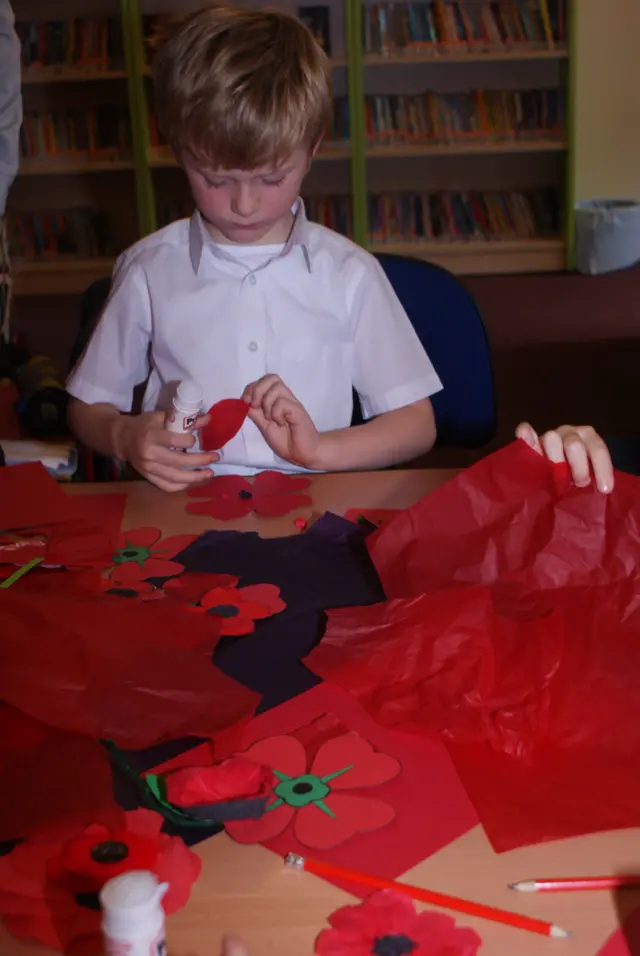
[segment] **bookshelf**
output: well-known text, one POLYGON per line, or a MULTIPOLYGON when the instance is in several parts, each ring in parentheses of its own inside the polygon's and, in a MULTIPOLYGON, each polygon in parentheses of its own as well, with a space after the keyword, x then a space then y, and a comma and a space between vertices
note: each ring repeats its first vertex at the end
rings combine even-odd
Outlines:
MULTIPOLYGON (((421 3, 376 3, 371 0, 329 0, 329 40, 335 99, 334 122, 304 187, 310 215, 343 232, 373 251, 423 257, 460 274, 560 271, 567 267, 572 239, 573 89, 575 58, 572 42, 578 0, 498 0, 427 0, 421 3)), ((191 210, 185 177, 155 130, 146 40, 156 18, 197 8, 204 0, 94 0, 89 19, 81 0, 13 0, 24 49, 23 84, 25 118, 22 167, 10 196, 8 213, 12 232, 14 289, 17 295, 77 294, 111 270, 116 256, 140 236, 191 210)), ((292 14, 299 8, 292 0, 278 0, 292 14)))

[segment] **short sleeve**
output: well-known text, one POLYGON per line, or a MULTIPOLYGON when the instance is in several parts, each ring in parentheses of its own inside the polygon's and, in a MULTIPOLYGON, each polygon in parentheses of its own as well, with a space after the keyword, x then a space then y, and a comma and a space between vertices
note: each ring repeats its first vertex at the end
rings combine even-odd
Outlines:
POLYGON ((97 326, 84 352, 67 380, 67 391, 74 397, 88 404, 107 403, 116 406, 121 412, 131 411, 134 387, 147 379, 149 371, 149 348, 151 336, 151 306, 145 271, 135 260, 129 261, 125 253, 116 263, 109 297, 97 326))
POLYGON ((354 347, 353 366, 353 383, 361 402, 363 417, 368 418, 414 403, 430 396, 442 389, 441 381, 382 268, 374 257, 367 255, 365 259, 359 257, 350 288, 349 314, 351 318, 354 347))

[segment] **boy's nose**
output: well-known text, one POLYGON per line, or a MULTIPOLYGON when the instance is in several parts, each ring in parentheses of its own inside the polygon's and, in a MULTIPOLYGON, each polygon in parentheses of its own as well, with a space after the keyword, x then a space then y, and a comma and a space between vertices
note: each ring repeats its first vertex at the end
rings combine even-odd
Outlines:
POLYGON ((250 218, 257 210, 257 197, 252 189, 240 186, 235 192, 232 202, 232 209, 235 214, 243 218, 250 218))

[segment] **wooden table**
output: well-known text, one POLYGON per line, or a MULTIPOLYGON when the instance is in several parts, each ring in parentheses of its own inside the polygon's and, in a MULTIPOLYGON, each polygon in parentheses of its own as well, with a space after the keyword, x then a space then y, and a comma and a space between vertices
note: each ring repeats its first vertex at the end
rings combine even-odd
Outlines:
MULTIPOLYGON (((538 876, 591 875, 638 870, 640 830, 611 832, 555 842, 496 855, 479 826, 406 873, 405 880, 454 895, 550 920, 574 932, 571 941, 551 940, 473 918, 459 917, 459 923, 475 927, 483 939, 482 956, 552 956, 557 953, 575 956, 594 956, 626 914, 640 902, 639 893, 627 892, 616 900, 607 892, 540 895, 516 894, 507 888, 509 882, 538 876)), ((311 956, 315 937, 326 924, 326 917, 336 908, 353 900, 346 893, 311 875, 284 869, 278 857, 260 846, 239 846, 222 833, 196 847, 204 867, 187 906, 168 920, 169 956, 218 956, 220 935, 228 931, 244 935, 254 956, 311 956)), ((330 510, 340 514, 350 507, 407 507, 451 477, 451 471, 392 471, 373 474, 325 475, 313 478, 313 513, 330 510)), ((265 537, 299 533, 292 522, 304 511, 278 519, 261 520, 252 516, 224 525, 185 513, 184 495, 167 495, 143 482, 117 485, 69 486, 69 493, 128 492, 124 527, 157 526, 166 534, 200 532, 213 526, 257 531, 265 537)), ((48 950, 11 939, 0 927, 0 956, 43 956, 48 950)))

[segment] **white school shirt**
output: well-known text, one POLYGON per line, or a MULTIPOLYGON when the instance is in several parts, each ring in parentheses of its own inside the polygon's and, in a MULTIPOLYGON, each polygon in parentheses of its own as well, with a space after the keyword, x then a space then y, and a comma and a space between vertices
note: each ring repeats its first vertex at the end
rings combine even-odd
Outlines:
MULTIPOLYGON (((282 246, 229 246, 213 243, 198 212, 189 220, 180 220, 131 246, 117 261, 110 296, 90 343, 66 384, 70 395, 86 403, 110 403, 125 413, 131 410, 133 387, 147 380, 142 410, 168 409, 179 381, 191 379, 203 388, 205 410, 221 399, 241 397, 246 385, 269 373, 277 373, 304 406, 320 432, 349 427, 353 412, 352 387, 358 393, 366 419, 429 397, 443 386, 376 258, 345 237, 307 219, 300 200, 289 240, 282 246)), ((215 474, 253 474, 264 469, 302 471, 274 454, 255 425, 248 419, 237 436, 225 446, 222 460, 214 465, 215 474)))

